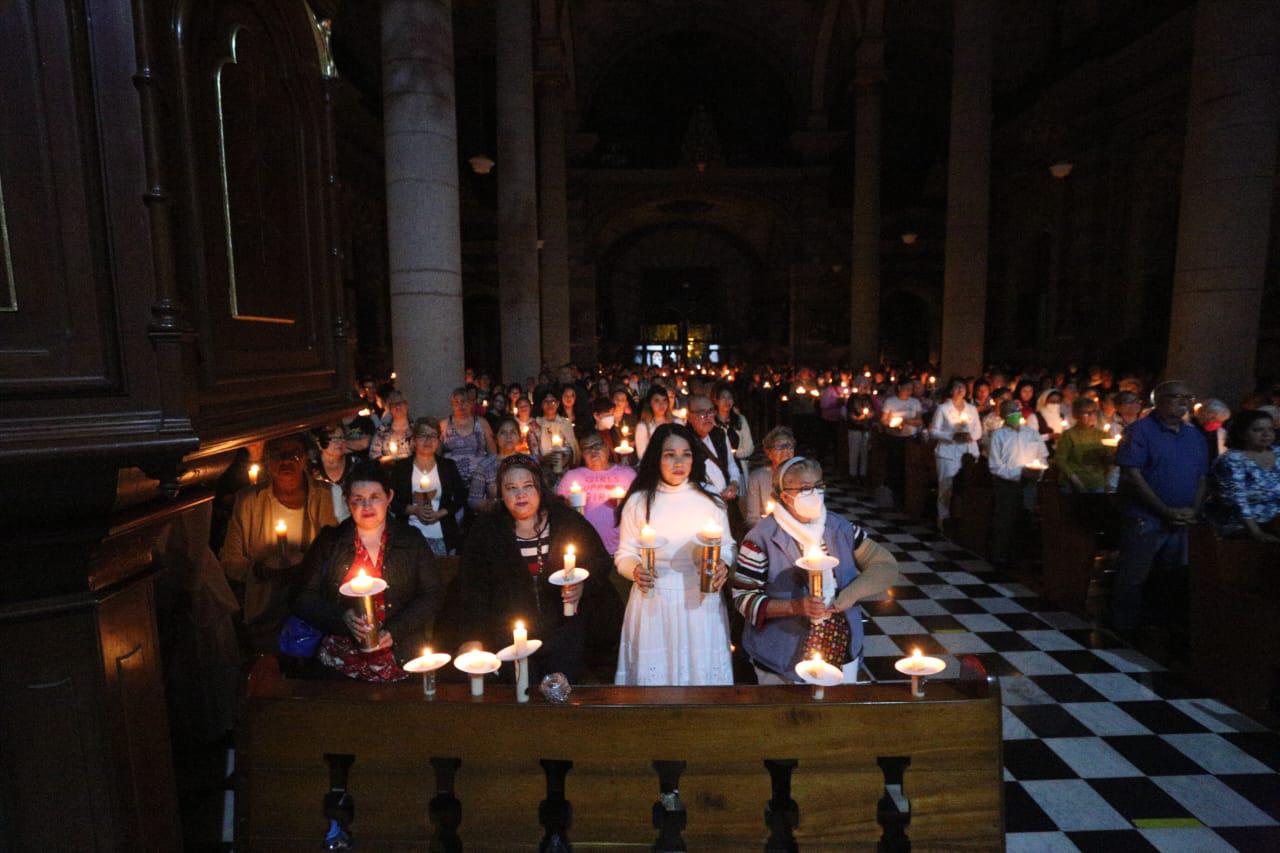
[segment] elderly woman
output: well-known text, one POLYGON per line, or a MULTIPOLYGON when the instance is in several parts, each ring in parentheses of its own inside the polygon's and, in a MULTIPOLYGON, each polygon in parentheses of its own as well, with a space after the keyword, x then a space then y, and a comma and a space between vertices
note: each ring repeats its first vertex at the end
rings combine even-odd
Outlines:
POLYGON ((385 400, 387 407, 383 425, 378 428, 369 446, 369 458, 373 461, 403 459, 411 454, 412 425, 410 420, 408 403, 403 393, 397 390, 389 391, 385 400))
POLYGON ((583 438, 580 447, 585 465, 565 472, 556 489, 557 494, 566 500, 570 499, 575 484, 580 488, 585 502, 583 515, 592 525, 600 536, 606 550, 611 556, 618 547, 618 529, 615 509, 620 500, 611 496, 611 492, 619 488, 624 494, 635 478, 635 470, 628 466, 614 463, 602 433, 593 431, 583 438))
MULTIPOLYGON (((617 600, 607 576, 610 560, 596 531, 584 518, 558 500, 547 490, 539 463, 526 454, 508 456, 498 468, 500 503, 476 520, 463 550, 460 578, 464 617, 470 631, 468 639, 478 640, 491 652, 510 644, 514 622, 523 620, 530 637, 541 639, 544 645, 530 660, 534 683, 546 673, 562 672, 572 681, 578 681, 583 673, 587 628, 594 607, 607 612, 609 599, 617 600), (571 545, 576 551, 576 565, 591 572, 586 582, 563 587, 550 584, 550 575, 564 568, 564 553, 571 545), (580 604, 574 617, 565 617, 563 603, 580 604)), ((617 623, 600 633, 616 637, 617 623)))
POLYGON ((796 443, 794 434, 790 428, 783 426, 772 428, 765 436, 762 445, 770 466, 754 469, 749 476, 746 491, 746 502, 745 521, 748 528, 753 527, 763 517, 768 514, 768 504, 772 499, 773 490, 772 481, 778 466, 795 455, 796 443))
POLYGON ((485 456, 495 452, 495 443, 490 427, 486 420, 473 414, 468 392, 464 386, 452 390, 450 397, 451 415, 441 421, 439 427, 443 452, 455 463, 463 480, 468 482, 475 465, 485 456))
POLYGON ((947 387, 948 400, 936 407, 930 427, 930 432, 936 443, 934 448, 938 478, 938 488, 936 506, 939 527, 949 518, 954 477, 959 473, 964 455, 978 456, 979 452, 977 441, 982 436, 982 425, 976 407, 966 401, 967 389, 965 382, 954 378, 947 387))
POLYGON ((1276 465, 1275 440, 1275 423, 1269 412, 1262 410, 1245 410, 1234 416, 1227 424, 1228 436, 1227 451, 1219 456, 1212 469, 1214 496, 1209 517, 1223 535, 1248 537, 1261 542, 1280 542, 1280 468, 1276 465))
POLYGON ((620 544, 613 560, 620 575, 634 582, 628 601, 622 629, 615 682, 621 685, 729 685, 733 683, 728 612, 722 596, 717 594, 726 581, 735 549, 723 500, 705 487, 708 454, 692 430, 683 424, 661 424, 654 433, 620 512, 620 544), (700 590, 698 533, 709 521, 721 529, 721 559, 715 568, 710 594, 700 590), (653 573, 644 570, 639 542, 645 526, 666 542, 656 550, 653 573))
POLYGON ((437 419, 421 418, 415 422, 413 436, 413 457, 396 461, 391 470, 391 481, 395 496, 391 505, 392 513, 404 519, 425 538, 436 555, 453 554, 462 542, 456 515, 464 506, 467 494, 465 483, 453 461, 439 456, 440 438, 437 419))
POLYGON ((320 662, 353 678, 370 681, 393 681, 407 677, 399 665, 418 654, 421 645, 429 639, 445 593, 427 541, 407 526, 388 521, 388 509, 394 496, 386 469, 375 463, 367 463, 352 472, 348 487, 349 519, 338 526, 324 528, 308 550, 304 562, 305 585, 293 604, 293 614, 327 635, 320 646, 320 662), (374 631, 352 598, 341 594, 338 588, 361 573, 385 580, 388 588, 374 599, 379 626, 378 652, 366 654, 359 651, 360 643, 374 631))
POLYGON ((1114 463, 1116 449, 1101 443, 1108 438, 1108 433, 1098 428, 1098 404, 1088 397, 1078 397, 1072 405, 1074 425, 1062 433, 1056 442, 1053 464, 1058 471, 1063 490, 1083 494, 1103 494, 1106 490, 1107 473, 1114 463))
POLYGON ((485 512, 493 508, 498 501, 497 472, 502 461, 521 451, 523 440, 519 425, 514 418, 507 417, 500 420, 495 431, 497 453, 483 458, 475 466, 469 483, 468 504, 474 512, 485 512))
POLYGON ((862 614, 859 601, 887 590, 897 579, 896 559, 862 530, 838 514, 825 509, 821 465, 815 460, 795 456, 780 465, 774 473, 773 486, 778 508, 747 534, 738 553, 734 586, 734 603, 744 618, 743 643, 761 684, 781 684, 799 682, 794 665, 817 651, 832 665, 854 663, 854 673, 863 648, 862 614), (830 602, 810 594, 808 573, 795 565, 798 559, 813 548, 840 560, 827 583, 835 582, 830 602))

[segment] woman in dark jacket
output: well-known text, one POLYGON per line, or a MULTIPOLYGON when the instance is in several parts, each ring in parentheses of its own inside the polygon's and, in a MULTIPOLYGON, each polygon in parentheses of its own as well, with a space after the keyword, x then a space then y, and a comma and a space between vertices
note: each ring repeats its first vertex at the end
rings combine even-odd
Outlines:
POLYGON ((414 528, 431 544, 433 553, 440 555, 456 553, 462 542, 457 517, 466 504, 468 491, 455 462, 436 453, 441 445, 437 420, 421 417, 413 426, 413 455, 395 462, 391 465, 391 484, 394 494, 391 504, 391 512, 414 528), (432 499, 415 501, 415 492, 428 493, 432 499))
POLYGON ((393 680, 403 676, 397 665, 417 656, 431 635, 434 621, 442 605, 445 591, 426 540, 406 525, 387 518, 387 507, 393 498, 384 469, 375 463, 365 463, 352 473, 348 488, 348 504, 353 516, 340 525, 323 529, 308 550, 303 562, 304 587, 293 603, 293 614, 327 635, 321 649, 321 661, 351 676, 367 680, 393 680), (359 640, 371 631, 359 613, 356 599, 342 595, 338 588, 356 574, 359 569, 388 583, 385 592, 376 597, 381 620, 380 651, 363 655, 357 651, 359 640))
POLYGON ((460 573, 461 593, 469 640, 478 640, 491 652, 511 644, 514 622, 523 620, 531 638, 541 639, 543 647, 530 659, 533 683, 547 673, 562 672, 573 682, 581 678, 589 646, 591 659, 611 660, 615 656, 622 608, 609 580, 612 562, 592 524, 547 491, 539 464, 530 456, 518 454, 505 458, 498 473, 499 504, 476 519, 463 552, 460 573), (565 588, 550 584, 549 575, 564 568, 564 553, 571 544, 576 550, 576 565, 591 572, 587 582, 565 588), (565 618, 562 605, 568 600, 577 603, 577 615, 565 618))

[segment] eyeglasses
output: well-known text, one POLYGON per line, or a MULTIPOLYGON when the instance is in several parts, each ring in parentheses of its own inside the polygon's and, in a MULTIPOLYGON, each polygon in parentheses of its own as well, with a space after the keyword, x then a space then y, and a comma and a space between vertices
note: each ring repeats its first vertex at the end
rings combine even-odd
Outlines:
POLYGON ((417 439, 426 440, 439 440, 439 434, 434 432, 430 433, 419 432, 413 436, 417 439))
POLYGON ((692 410, 688 413, 692 417, 702 418, 714 416, 714 410, 707 409, 709 410, 700 410, 696 411, 692 410))
POLYGON ((800 496, 806 496, 817 493, 821 495, 825 494, 826 488, 825 482, 820 481, 810 486, 790 487, 783 487, 781 491, 794 493, 800 496))
POLYGON ((781 443, 776 443, 771 445, 765 449, 770 449, 780 451, 791 450, 795 450, 795 443, 783 442, 781 443))

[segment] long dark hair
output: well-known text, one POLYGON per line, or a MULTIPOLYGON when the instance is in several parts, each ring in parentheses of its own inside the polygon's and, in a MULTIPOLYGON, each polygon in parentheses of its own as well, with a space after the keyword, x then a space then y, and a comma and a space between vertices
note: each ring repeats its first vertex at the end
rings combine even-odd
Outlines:
POLYGON ((690 427, 684 424, 670 423, 661 425, 653 434, 638 467, 636 476, 615 511, 615 523, 620 524, 622 511, 633 494, 643 494, 645 502, 645 518, 649 517, 658 485, 662 482, 661 471, 661 458, 666 438, 673 436, 687 441, 693 455, 693 461, 688 479, 692 487, 712 501, 717 507, 724 508, 723 500, 704 486, 708 455, 701 441, 690 427))
POLYGON ((498 466, 496 477, 498 496, 497 504, 491 511, 498 515, 513 530, 516 523, 502 499, 502 489, 504 477, 511 471, 517 469, 527 471, 532 477, 537 487, 539 496, 538 525, 541 526, 550 513, 550 503, 555 497, 547 485, 540 463, 529 454, 516 453, 503 459, 498 466))
POLYGON ((675 403, 674 397, 666 387, 657 382, 653 382, 644 396, 640 411, 637 415, 638 419, 651 423, 653 422, 653 414, 651 404, 652 398, 660 394, 666 397, 668 403, 666 411, 667 418, 674 418, 672 413, 675 403))

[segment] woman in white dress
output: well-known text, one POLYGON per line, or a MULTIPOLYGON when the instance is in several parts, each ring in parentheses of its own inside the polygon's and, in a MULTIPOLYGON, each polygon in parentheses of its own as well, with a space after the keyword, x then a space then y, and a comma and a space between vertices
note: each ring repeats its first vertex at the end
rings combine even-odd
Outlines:
POLYGON ((723 501, 704 486, 707 455, 692 430, 681 424, 663 424, 654 433, 620 512, 620 541, 614 562, 619 573, 633 582, 623 623, 615 682, 620 685, 731 685, 733 680, 727 607, 719 592, 728 578, 728 564, 734 560, 735 550, 723 501), (697 534, 710 520, 722 530, 721 560, 714 573, 712 594, 699 591, 697 534), (646 523, 665 544, 656 551, 655 577, 644 572, 638 543, 646 523))

